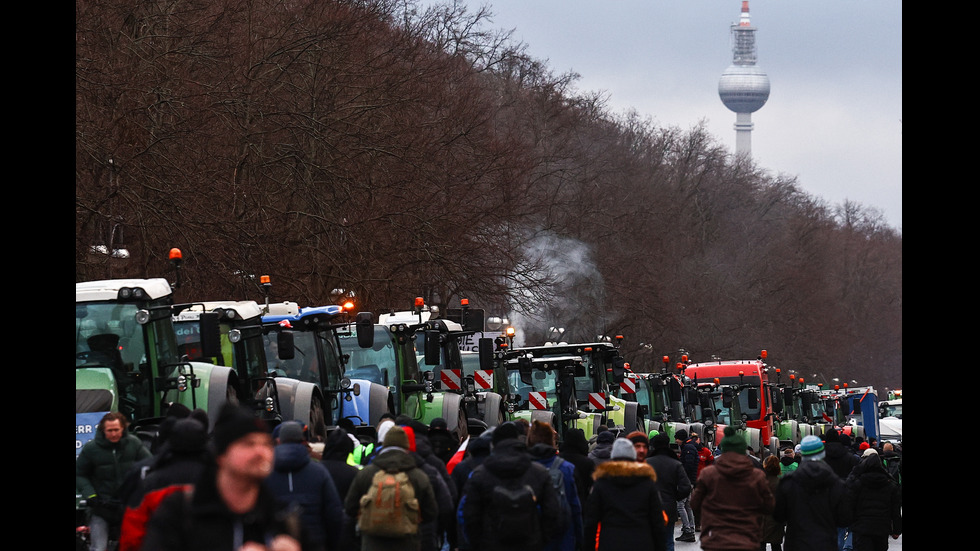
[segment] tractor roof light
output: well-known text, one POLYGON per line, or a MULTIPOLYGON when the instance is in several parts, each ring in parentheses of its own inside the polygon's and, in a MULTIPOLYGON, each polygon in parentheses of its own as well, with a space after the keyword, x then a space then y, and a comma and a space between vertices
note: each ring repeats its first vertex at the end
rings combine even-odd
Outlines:
POLYGON ((170 260, 176 262, 180 262, 182 259, 182 251, 178 248, 171 248, 168 255, 170 260))
POLYGON ((767 350, 762 350, 760 354, 760 359, 765 360, 767 357, 767 350))
POLYGON ((516 334, 516 329, 512 326, 510 326, 506 328, 506 333, 508 337, 514 337, 516 334))
POLYGON ((422 308, 424 305, 424 298, 422 297, 416 297, 414 301, 414 304, 416 308, 422 308))
POLYGON ((149 299, 147 291, 140 287, 121 287, 117 294, 118 300, 122 301, 145 300, 149 299))
POLYGON ((465 308, 469 306, 469 300, 466 298, 462 298, 460 302, 462 307, 465 308))

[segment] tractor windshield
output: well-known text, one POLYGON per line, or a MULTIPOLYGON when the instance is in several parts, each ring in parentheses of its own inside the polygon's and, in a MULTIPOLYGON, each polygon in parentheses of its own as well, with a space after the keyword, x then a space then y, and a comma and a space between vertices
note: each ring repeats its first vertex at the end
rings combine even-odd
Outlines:
MULTIPOLYGON (((349 357, 347 362, 345 376, 354 379, 367 380, 384 386, 397 385, 398 377, 398 351, 395 345, 396 340, 390 330, 382 325, 374 325, 374 340, 372 348, 359 348, 357 340, 356 328, 352 326, 349 332, 341 333, 339 337, 341 348, 349 357)), ((407 346, 411 348, 411 354, 406 354, 403 360, 406 364, 405 379, 419 380, 417 360, 414 341, 410 341, 407 346)))

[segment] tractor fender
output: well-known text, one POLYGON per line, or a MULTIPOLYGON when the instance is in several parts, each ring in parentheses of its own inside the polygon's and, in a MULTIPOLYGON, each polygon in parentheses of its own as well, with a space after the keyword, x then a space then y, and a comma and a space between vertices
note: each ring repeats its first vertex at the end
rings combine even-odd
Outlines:
POLYGON ((496 426, 500 424, 506 419, 502 407, 503 399, 500 394, 492 392, 486 392, 485 395, 483 421, 487 427, 496 426))
POLYGON ((545 422, 551 424, 552 427, 556 427, 556 417, 553 411, 549 410, 531 410, 530 420, 533 425, 533 421, 545 422))
POLYGON ((448 432, 455 434, 468 434, 468 432, 460 432, 469 430, 467 426, 460 427, 460 411, 462 407, 462 396, 459 394, 448 392, 442 393, 443 402, 442 407, 442 418, 446 421, 448 432))
POLYGON ((229 400, 229 389, 237 389, 237 374, 230 367, 204 364, 195 364, 195 373, 201 374, 202 365, 208 365, 210 372, 206 378, 207 386, 206 404, 196 404, 207 411, 211 427, 213 428, 222 408, 229 400))
MULTIPOLYGON (((362 412, 365 422, 372 426, 376 427, 384 413, 394 413, 393 406, 393 402, 388 388, 382 385, 376 383, 370 382, 367 391, 368 409, 366 415, 362 412)), ((364 387, 362 384, 361 396, 365 396, 364 387)))
POLYGON ((623 425, 628 433, 637 430, 642 430, 643 428, 639 422, 638 413, 638 402, 626 401, 622 406, 624 409, 623 425))

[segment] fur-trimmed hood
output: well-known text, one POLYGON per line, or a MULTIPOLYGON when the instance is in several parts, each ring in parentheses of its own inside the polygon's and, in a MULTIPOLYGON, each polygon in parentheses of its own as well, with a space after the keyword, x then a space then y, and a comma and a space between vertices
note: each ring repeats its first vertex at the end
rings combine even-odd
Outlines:
POLYGON ((597 479, 605 477, 623 477, 625 478, 646 477, 656 481, 657 479, 656 473, 652 466, 644 462, 631 461, 611 460, 597 465, 592 478, 597 479))

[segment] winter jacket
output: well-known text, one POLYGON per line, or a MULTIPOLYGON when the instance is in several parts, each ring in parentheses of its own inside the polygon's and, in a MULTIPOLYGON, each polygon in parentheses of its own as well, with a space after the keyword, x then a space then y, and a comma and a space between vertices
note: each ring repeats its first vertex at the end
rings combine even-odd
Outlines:
POLYGON ((275 497, 264 484, 260 488, 257 501, 252 510, 244 514, 237 514, 228 509, 216 488, 216 468, 212 463, 205 471, 193 489, 175 491, 165 498, 150 518, 141 551, 236 551, 245 542, 254 542, 265 545, 273 538, 279 535, 289 535, 304 544, 303 533, 293 529, 301 524, 297 513, 288 514, 278 503, 275 497))
POLYGON ((711 450, 706 446, 697 444, 699 462, 698 464, 697 475, 700 475, 704 468, 714 462, 715 457, 711 450))
POLYGON ((657 475, 652 466, 644 462, 611 460, 596 466, 592 491, 587 501, 585 511, 585 537, 588 542, 594 542, 596 551, 616 551, 626 549, 638 549, 662 551, 666 548, 667 515, 664 510, 657 481, 657 475))
POLYGON ((458 439, 453 436, 447 429, 430 427, 427 435, 431 445, 434 455, 440 459, 445 464, 447 464, 460 445, 458 439))
MULTIPOLYGON (((583 508, 575 481, 575 468, 573 464, 563 459, 558 469, 562 474, 565 495, 569 517, 563 521, 565 528, 561 539, 550 542, 545 546, 545 551, 574 551, 581 546, 583 534, 583 508)), ((549 470, 558 458, 556 450, 551 446, 539 443, 532 446, 528 451, 533 459, 549 470)))
POLYGON ((886 452, 882 452, 880 456, 885 469, 898 484, 901 488, 902 482, 902 456, 894 451, 888 451, 886 452))
POLYGON ((848 510, 852 519, 850 528, 854 533, 872 536, 888 536, 902 533, 902 495, 900 486, 885 470, 879 457, 875 455, 863 458, 846 482, 848 510))
POLYGON ((267 477, 266 482, 270 490, 284 506, 292 504, 301 506, 301 518, 312 546, 316 549, 326 549, 339 539, 344 527, 342 507, 342 503, 334 482, 326 468, 318 462, 311 460, 308 447, 303 443, 281 443, 276 446, 273 472, 267 477))
MULTIPOLYGON (((342 505, 352 483, 360 468, 352 464, 349 459, 354 449, 354 445, 345 429, 337 428, 327 437, 321 457, 321 462, 330 474, 336 487, 339 498, 342 505)), ((354 526, 356 519, 352 519, 343 512, 343 534, 335 548, 343 550, 350 549, 360 549, 359 540, 356 534, 354 526)))
POLYGON ((700 460, 697 446, 690 438, 680 445, 680 460, 693 486, 698 477, 698 468, 700 460))
POLYGON ((786 524, 785 547, 788 551, 832 551, 837 549, 837 528, 849 526, 850 518, 847 508, 844 483, 824 461, 803 461, 796 470, 781 477, 777 487, 775 508, 773 514, 775 521, 786 524))
POLYGON ((471 473, 460 502, 461 527, 470 548, 476 551, 540 551, 548 540, 555 539, 562 535, 556 529, 559 525, 560 506, 558 500, 558 494, 552 485, 551 476, 545 467, 531 459, 527 453, 525 444, 520 439, 508 438, 495 444, 491 455, 471 473), (525 538, 519 545, 502 543, 498 534, 491 529, 491 517, 492 513, 491 498, 493 489, 498 486, 512 487, 526 484, 530 486, 537 498, 542 530, 541 536, 537 539, 525 538))
POLYGON ((674 452, 668 448, 654 448, 645 461, 653 467, 657 475, 658 484, 664 509, 667 514, 669 527, 673 527, 678 517, 677 502, 689 497, 693 487, 682 465, 674 452))
POLYGON ((422 538, 421 551, 437 551, 441 548, 443 541, 443 535, 449 530, 454 530, 454 522, 455 503, 453 499, 453 494, 437 468, 420 456, 414 454, 417 466, 425 472, 432 486, 436 499, 438 510, 438 517, 428 522, 423 522, 421 526, 422 538))
MULTIPOLYGON (((438 504, 428 475, 417 466, 416 460, 408 451, 401 448, 388 446, 376 455, 369 465, 360 470, 352 483, 344 502, 345 513, 352 519, 357 519, 360 508, 360 498, 368 492, 374 475, 381 470, 389 472, 406 472, 415 491, 415 495, 419 502, 422 523, 435 521, 439 513, 438 504)), ((419 549, 421 542, 421 533, 403 538, 386 538, 361 534, 362 551, 400 551, 408 549, 419 549)))
POLYGON ((794 457, 781 456, 779 461, 780 461, 781 477, 790 472, 794 471, 798 468, 799 464, 794 457))
POLYGON ((121 439, 115 443, 110 442, 102 431, 98 431, 94 439, 85 444, 76 459, 76 489, 79 494, 89 499, 89 507, 94 515, 101 517, 114 524, 121 523, 124 510, 124 505, 119 494, 121 485, 129 469, 138 461, 150 458, 151 454, 138 437, 130 433, 124 433, 121 439), (99 496, 92 500, 91 496, 99 496))
POLYGON ((714 464, 705 468, 698 480, 691 495, 691 506, 696 515, 700 514, 702 531, 700 541, 702 549, 727 551, 740 550, 755 550, 760 547, 762 530, 761 516, 773 512, 774 497, 763 471, 757 468, 748 456, 735 452, 724 452, 716 459, 714 464))
POLYGON ((588 456, 588 442, 585 437, 583 429, 572 428, 565 431, 564 440, 560 446, 559 455, 575 467, 575 481, 579 496, 579 500, 582 505, 583 510, 593 483, 593 475, 596 465, 588 456))
POLYGON ((613 444, 616 438, 615 433, 608 431, 604 431, 599 433, 596 439, 595 445, 587 456, 597 465, 609 460, 613 444))
POLYGON ((180 422, 167 443, 162 446, 158 456, 154 457, 135 479, 139 482, 134 490, 129 503, 136 505, 127 506, 123 518, 118 550, 123 551, 138 551, 145 536, 148 521, 163 499, 173 492, 195 484, 211 462, 211 455, 206 446, 207 434, 203 425, 192 420, 180 422))

